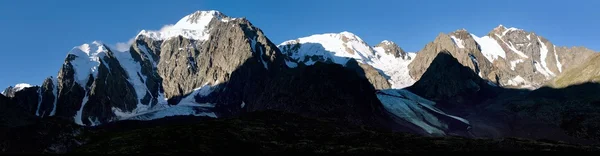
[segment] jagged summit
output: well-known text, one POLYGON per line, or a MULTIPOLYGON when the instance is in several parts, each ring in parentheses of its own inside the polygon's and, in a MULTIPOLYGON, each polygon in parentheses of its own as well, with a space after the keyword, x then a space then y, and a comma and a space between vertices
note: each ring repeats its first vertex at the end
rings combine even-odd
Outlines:
POLYGON ((526 32, 522 29, 517 28, 513 27, 510 27, 508 28, 501 24, 490 31, 490 33, 488 33, 488 36, 493 35, 495 35, 501 37, 505 36, 508 33, 514 31, 520 31, 525 33, 529 33, 527 32, 526 32))
POLYGON ((209 37, 210 24, 215 20, 223 22, 228 22, 239 18, 231 18, 220 12, 215 10, 210 10, 208 11, 197 11, 186 16, 182 18, 175 24, 171 25, 167 25, 157 31, 146 30, 142 30, 137 36, 145 36, 151 38, 155 40, 166 40, 174 37, 181 36, 185 38, 197 40, 207 40, 209 37))

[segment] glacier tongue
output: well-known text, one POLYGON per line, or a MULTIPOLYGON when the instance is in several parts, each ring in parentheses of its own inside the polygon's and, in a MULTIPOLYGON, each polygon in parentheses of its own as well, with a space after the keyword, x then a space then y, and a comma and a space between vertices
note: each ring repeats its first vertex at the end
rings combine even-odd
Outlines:
POLYGON ((386 110, 395 116, 417 126, 419 130, 427 134, 437 136, 446 135, 446 131, 451 131, 454 129, 450 129, 451 125, 458 125, 463 128, 458 130, 465 130, 469 129, 470 125, 469 121, 465 120, 465 119, 447 114, 440 110, 434 107, 435 103, 419 96, 406 90, 401 90, 389 89, 387 90, 382 90, 377 93, 377 97, 381 102, 386 110))

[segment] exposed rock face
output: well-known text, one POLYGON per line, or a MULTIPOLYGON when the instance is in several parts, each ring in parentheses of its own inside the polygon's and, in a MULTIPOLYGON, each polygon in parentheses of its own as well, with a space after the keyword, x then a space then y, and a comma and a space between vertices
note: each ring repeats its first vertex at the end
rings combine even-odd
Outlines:
MULTIPOLYGON (((271 64, 278 59, 283 59, 275 53, 276 48, 264 35, 259 29, 254 27, 250 22, 245 19, 236 19, 225 22, 220 20, 212 20, 208 27, 210 36, 208 40, 204 41, 193 40, 186 38, 178 37, 158 42, 160 45, 160 49, 150 49, 151 53, 158 54, 160 59, 157 65, 158 74, 163 78, 163 87, 167 98, 189 94, 193 89, 198 88, 206 84, 217 84, 229 81, 230 74, 247 61, 256 63, 261 66, 265 70, 272 68, 276 69, 280 67, 271 64)), ((145 37, 140 37, 137 42, 141 44, 145 37)), ((146 45, 154 43, 145 41, 146 45)))
POLYGON ((13 86, 10 86, 6 88, 2 93, 3 96, 8 97, 13 97, 15 92, 15 90, 13 86))
POLYGON ((40 88, 40 94, 42 98, 40 100, 36 115, 40 117, 53 116, 55 115, 56 103, 58 97, 56 97, 57 93, 56 79, 52 77, 48 77, 50 78, 45 79, 41 87, 40 88))
POLYGON ((424 49, 418 52, 416 56, 409 66, 410 74, 415 80, 419 80, 426 71, 435 58, 440 52, 445 51, 449 52, 452 56, 456 58, 460 64, 470 68, 474 72, 482 77, 488 77, 489 74, 493 79, 494 72, 494 68, 489 60, 486 59, 475 41, 466 30, 459 30, 450 34, 439 34, 434 41, 426 45, 424 49))
POLYGON ((423 75, 421 79, 416 82, 413 86, 409 87, 409 90, 427 99, 434 101, 440 101, 444 105, 448 107, 453 107, 463 105, 470 105, 477 104, 483 100, 494 96, 494 90, 490 84, 478 76, 471 68, 463 66, 462 64, 447 51, 441 51, 435 58, 427 70, 423 75))
POLYGON ((470 68, 483 78, 504 87, 531 88, 536 88, 540 87, 560 73, 567 69, 580 63, 584 57, 589 56, 594 52, 584 48, 562 48, 556 46, 546 39, 534 33, 515 28, 507 28, 501 25, 494 29, 486 36, 480 37, 470 34, 465 30, 459 30, 449 34, 440 34, 433 42, 428 44, 424 49, 420 51, 415 59, 408 67, 411 69, 410 74, 413 78, 418 80, 425 71, 436 53, 443 50, 447 50, 458 59, 461 64, 470 68))
POLYGON ((345 66, 345 67, 350 69, 354 69, 358 75, 359 76, 366 78, 372 84, 375 89, 387 89, 391 87, 390 84, 387 79, 383 76, 381 74, 379 71, 370 65, 359 63, 356 60, 352 59, 350 60, 349 60, 345 66))
POLYGON ((406 52, 395 43, 390 41, 385 40, 383 41, 375 46, 375 47, 379 47, 384 49, 385 53, 388 54, 392 55, 398 58, 398 57, 404 59, 411 59, 410 56, 407 55, 407 52, 406 52))

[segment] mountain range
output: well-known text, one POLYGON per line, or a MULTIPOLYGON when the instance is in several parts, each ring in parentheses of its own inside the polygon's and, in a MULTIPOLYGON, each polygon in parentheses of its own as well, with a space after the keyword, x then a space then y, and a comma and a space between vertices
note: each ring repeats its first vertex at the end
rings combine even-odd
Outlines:
MULTIPOLYGON (((297 114, 308 118, 327 119, 351 125, 366 126, 396 132, 406 132, 429 136, 459 136, 469 138, 494 138, 513 137, 556 140, 579 144, 600 143, 599 121, 600 99, 596 92, 600 87, 600 68, 597 63, 600 54, 584 47, 560 47, 536 33, 500 25, 484 36, 479 37, 463 29, 448 33, 441 33, 418 52, 406 52, 396 43, 386 40, 371 46, 352 32, 318 34, 289 40, 279 44, 272 43, 262 31, 245 18, 232 18, 218 11, 196 11, 184 17, 175 24, 157 31, 141 30, 128 50, 122 51, 97 41, 76 46, 70 50, 56 76, 50 76, 39 86, 20 84, 6 88, 0 96, 0 126, 8 130, 54 120, 85 127, 99 127, 134 120, 151 121, 178 116, 196 116, 208 118, 231 118, 263 111, 275 111, 297 114)), ((71 151, 73 147, 85 145, 63 145, 52 141, 52 145, 40 145, 42 151, 59 153, 71 151)), ((13 151, 17 146, 9 146, 8 138, 1 151, 13 151)), ((76 132, 60 132, 71 135, 76 132)))

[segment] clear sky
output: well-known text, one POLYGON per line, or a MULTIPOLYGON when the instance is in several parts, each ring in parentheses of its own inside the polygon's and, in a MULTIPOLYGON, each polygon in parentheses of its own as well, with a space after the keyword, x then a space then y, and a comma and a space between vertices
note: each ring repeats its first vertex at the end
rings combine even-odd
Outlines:
POLYGON ((320 33, 348 31, 355 33, 372 46, 383 40, 394 41, 407 51, 418 51, 442 32, 446 33, 463 28, 476 35, 483 36, 500 24, 510 27, 515 27, 535 32, 560 46, 583 46, 600 51, 600 10, 600 1, 594 0, 463 0, 300 0, 293 1, 283 0, 149 0, 1 0, 0 7, 0 88, 22 82, 38 85, 48 76, 56 76, 68 51, 75 46, 96 40, 113 45, 120 42, 126 42, 143 29, 156 30, 167 24, 173 24, 186 15, 198 10, 218 10, 231 17, 246 17, 255 25, 262 29, 275 45, 287 40, 320 33))

